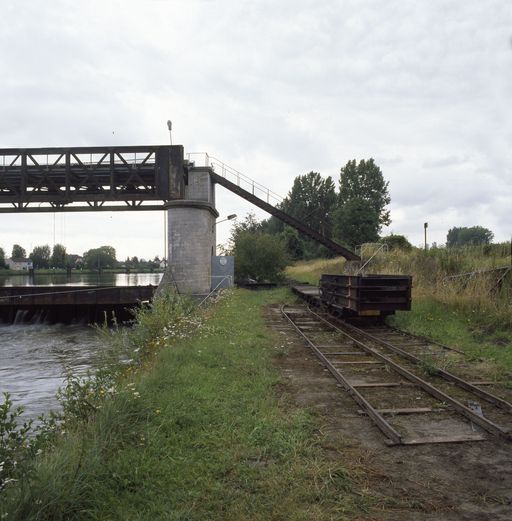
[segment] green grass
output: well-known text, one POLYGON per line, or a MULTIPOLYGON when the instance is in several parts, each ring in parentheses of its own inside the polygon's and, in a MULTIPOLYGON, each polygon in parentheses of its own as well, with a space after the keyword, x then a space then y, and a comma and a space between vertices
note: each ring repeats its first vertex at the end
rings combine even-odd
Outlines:
POLYGON ((494 370, 498 378, 506 372, 512 372, 512 331, 508 328, 501 329, 489 326, 489 321, 493 318, 479 317, 476 312, 472 314, 432 298, 423 297, 413 300, 412 310, 408 312, 397 312, 395 316, 388 318, 389 322, 397 327, 418 335, 427 337, 463 351, 472 359, 483 359, 496 365, 494 370))
POLYGON ((173 520, 177 521, 338 520, 349 519, 368 508, 368 497, 356 492, 352 477, 339 460, 326 459, 319 445, 321 437, 315 417, 294 405, 282 390, 282 383, 272 361, 281 347, 282 338, 265 328, 261 309, 265 304, 293 298, 286 289, 269 292, 253 292, 238 290, 208 311, 209 316, 204 326, 191 338, 161 349, 142 372, 123 383, 121 391, 103 405, 88 423, 69 427, 51 452, 39 456, 30 478, 13 487, 5 498, 2 520, 173 520))

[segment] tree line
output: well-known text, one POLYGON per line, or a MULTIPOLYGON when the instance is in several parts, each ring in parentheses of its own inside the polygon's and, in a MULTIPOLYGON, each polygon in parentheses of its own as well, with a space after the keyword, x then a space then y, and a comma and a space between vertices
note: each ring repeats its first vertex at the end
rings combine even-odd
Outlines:
MULTIPOLYGON (((83 268, 91 270, 122 267, 127 269, 140 270, 152 270, 160 268, 161 259, 157 256, 150 260, 140 259, 136 256, 126 258, 124 262, 118 261, 116 257, 116 251, 114 247, 106 245, 91 249, 85 252, 80 256, 76 254, 68 254, 64 245, 60 244, 55 244, 52 249, 47 245, 35 246, 27 258, 27 252, 21 245, 15 244, 12 249, 11 256, 12 259, 28 259, 32 262, 34 269, 53 269, 72 268, 81 269, 83 268)), ((4 249, 0 247, 0 268, 7 268, 6 257, 4 249)))
MULTIPOLYGON (((381 170, 373 159, 356 161, 355 159, 347 162, 340 170, 339 178, 335 181, 332 177, 322 177, 320 173, 312 171, 296 177, 288 194, 278 207, 326 237, 351 249, 365 243, 385 242, 390 248, 411 249, 412 245, 405 236, 393 234, 381 237, 382 227, 391 224, 389 205, 391 201, 389 190, 389 182, 385 180, 381 170)), ((295 230, 274 217, 261 221, 256 220, 253 214, 249 214, 244 221, 234 223, 226 253, 234 254, 236 275, 239 279, 252 278, 259 280, 277 280, 290 260, 303 260, 333 256, 332 252, 311 239, 302 236, 295 230)), ((493 232, 480 226, 450 228, 447 237, 446 247, 458 247, 468 245, 489 244, 493 238, 493 232)))

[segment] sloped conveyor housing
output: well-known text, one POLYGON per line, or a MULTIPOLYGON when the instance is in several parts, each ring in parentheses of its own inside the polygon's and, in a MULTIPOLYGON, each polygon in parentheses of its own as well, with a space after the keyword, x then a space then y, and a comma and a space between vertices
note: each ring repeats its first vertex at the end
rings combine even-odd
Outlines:
POLYGON ((301 233, 314 240, 322 244, 331 251, 346 258, 348 260, 354 260, 359 261, 360 257, 348 249, 324 236, 285 212, 268 203, 232 182, 218 174, 211 172, 210 174, 213 181, 224 187, 287 224, 296 229, 301 233))

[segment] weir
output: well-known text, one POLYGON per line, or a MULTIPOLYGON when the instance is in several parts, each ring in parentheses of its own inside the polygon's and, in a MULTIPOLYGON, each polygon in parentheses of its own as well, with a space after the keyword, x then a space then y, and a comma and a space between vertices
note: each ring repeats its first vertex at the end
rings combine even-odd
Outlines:
POLYGON ((117 286, 113 287, 97 286, 24 286, 0 287, 0 320, 7 323, 35 321, 53 323, 58 322, 67 323, 77 320, 81 320, 88 323, 93 322, 103 322, 106 318, 111 321, 114 317, 117 321, 122 322, 134 318, 129 309, 153 298, 157 286, 117 286))

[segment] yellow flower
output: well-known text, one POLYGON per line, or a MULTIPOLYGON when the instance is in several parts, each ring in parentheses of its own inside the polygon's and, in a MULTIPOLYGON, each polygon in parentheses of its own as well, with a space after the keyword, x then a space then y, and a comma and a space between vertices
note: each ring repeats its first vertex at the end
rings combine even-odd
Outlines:
POLYGON ((161 412, 161 410, 160 409, 156 409, 155 412, 158 416, 161 412))

